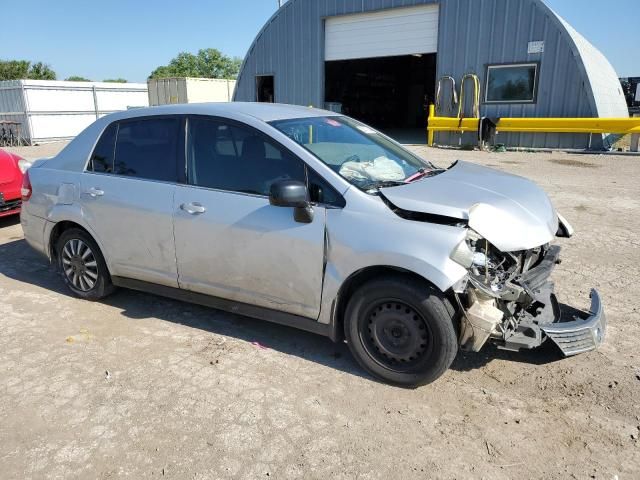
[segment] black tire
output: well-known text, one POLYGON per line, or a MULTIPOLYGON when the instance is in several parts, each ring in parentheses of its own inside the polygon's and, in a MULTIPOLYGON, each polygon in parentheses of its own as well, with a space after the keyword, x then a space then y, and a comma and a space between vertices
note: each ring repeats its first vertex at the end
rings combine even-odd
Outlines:
POLYGON ((352 353, 360 365, 374 376, 388 383, 404 387, 417 387, 435 381, 448 369, 455 358, 458 350, 458 340, 454 324, 455 311, 447 298, 438 290, 426 282, 406 276, 397 275, 373 280, 357 289, 350 299, 345 312, 344 324, 345 336, 352 353))
POLYGON ((73 228, 63 232, 56 243, 56 251, 58 268, 67 286, 73 294, 80 298, 91 301, 98 301, 108 296, 115 290, 103 256, 98 246, 91 236, 84 230, 73 228))

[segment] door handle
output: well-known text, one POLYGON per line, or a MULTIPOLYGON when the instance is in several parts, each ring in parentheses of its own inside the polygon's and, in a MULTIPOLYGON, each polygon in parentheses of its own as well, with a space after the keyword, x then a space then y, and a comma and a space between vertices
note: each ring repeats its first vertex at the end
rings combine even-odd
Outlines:
POLYGON ((104 191, 99 188, 93 187, 91 189, 90 187, 86 193, 93 198, 99 197, 104 195, 104 191))
POLYGON ((206 212, 206 208, 200 204, 195 202, 191 203, 185 204, 180 205, 180 209, 191 215, 197 215, 202 214, 206 212))

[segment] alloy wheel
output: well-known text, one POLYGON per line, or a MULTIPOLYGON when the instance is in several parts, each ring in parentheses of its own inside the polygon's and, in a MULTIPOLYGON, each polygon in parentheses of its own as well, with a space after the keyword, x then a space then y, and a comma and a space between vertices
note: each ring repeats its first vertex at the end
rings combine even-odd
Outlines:
POLYGON ((77 289, 83 292, 87 292, 93 289, 97 282, 99 276, 98 265, 96 258, 90 247, 80 239, 70 239, 65 244, 62 251, 62 265, 64 273, 69 282, 77 289))

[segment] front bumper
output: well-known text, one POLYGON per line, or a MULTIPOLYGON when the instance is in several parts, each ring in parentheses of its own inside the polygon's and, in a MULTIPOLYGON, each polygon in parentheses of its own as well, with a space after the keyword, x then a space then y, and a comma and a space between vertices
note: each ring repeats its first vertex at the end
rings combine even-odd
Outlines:
POLYGON ((20 197, 7 200, 4 193, 0 191, 0 217, 3 217, 20 213, 21 207, 21 199, 20 197))
POLYGON ((576 317, 571 321, 554 323, 541 327, 542 331, 546 334, 549 339, 555 343, 566 357, 575 355, 596 349, 603 343, 606 335, 606 317, 599 293, 594 288, 591 292, 591 307, 588 317, 583 319, 576 317))

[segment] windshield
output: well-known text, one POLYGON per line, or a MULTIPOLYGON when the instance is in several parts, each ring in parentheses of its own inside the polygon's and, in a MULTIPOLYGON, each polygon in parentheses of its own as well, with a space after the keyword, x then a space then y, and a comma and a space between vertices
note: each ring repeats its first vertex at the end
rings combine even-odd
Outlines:
POLYGON ((435 173, 436 169, 433 165, 419 158, 375 130, 350 118, 342 116, 331 116, 284 120, 271 122, 271 125, 301 145, 352 184, 366 191, 405 184, 435 173))

